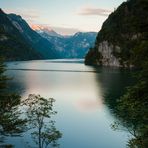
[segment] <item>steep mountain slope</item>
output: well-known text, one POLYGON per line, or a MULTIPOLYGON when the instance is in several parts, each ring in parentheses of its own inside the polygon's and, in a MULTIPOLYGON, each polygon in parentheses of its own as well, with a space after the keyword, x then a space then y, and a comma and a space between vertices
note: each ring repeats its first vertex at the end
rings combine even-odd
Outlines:
POLYGON ((48 31, 44 29, 40 29, 42 30, 36 30, 41 36, 47 39, 55 45, 57 52, 59 52, 62 58, 84 58, 85 54, 87 53, 89 48, 94 46, 95 39, 97 35, 97 33, 95 32, 83 32, 85 33, 79 32, 71 36, 64 36, 60 35, 53 31, 48 31))
POLYGON ((40 28, 40 27, 35 31, 38 33, 42 36, 45 37, 51 36, 52 37, 63 37, 63 36, 54 31, 54 30, 46 28, 40 28))
POLYGON ((9 19, 7 15, 0 9, 0 56, 2 56, 7 60, 23 60, 40 59, 41 57, 41 55, 31 47, 20 33, 19 31, 12 23, 9 19))
POLYGON ((30 45, 40 53, 44 59, 59 58, 59 56, 55 49, 54 45, 50 42, 44 38, 42 37, 36 32, 30 28, 30 27, 26 22, 26 21, 21 18, 22 17, 14 14, 10 14, 8 15, 13 24, 19 31, 30 45))
POLYGON ((94 48, 91 48, 87 54, 85 58, 85 64, 92 65, 102 65, 111 66, 126 67, 130 67, 134 65, 139 66, 140 66, 140 62, 137 62, 139 57, 139 61, 142 60, 141 58, 146 56, 148 52, 148 1, 146 0, 128 0, 128 1, 121 4, 108 18, 104 23, 102 27, 102 28, 98 34, 94 48))

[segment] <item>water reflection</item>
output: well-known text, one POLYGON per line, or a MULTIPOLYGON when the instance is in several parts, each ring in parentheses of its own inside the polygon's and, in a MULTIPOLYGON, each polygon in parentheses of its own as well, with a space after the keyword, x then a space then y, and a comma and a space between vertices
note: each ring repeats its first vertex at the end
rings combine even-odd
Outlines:
MULTIPOLYGON (((55 116, 56 126, 63 134, 63 137, 59 141, 61 148, 91 148, 89 147, 98 148, 98 147, 105 148, 116 147, 120 148, 124 148, 126 144, 127 136, 127 132, 122 132, 122 133, 111 131, 110 124, 117 118, 107 109, 112 100, 108 101, 107 94, 112 94, 107 91, 111 91, 113 94, 111 95, 116 95, 116 88, 119 88, 118 85, 122 85, 122 81, 126 85, 128 84, 122 80, 123 75, 119 76, 120 74, 118 70, 110 71, 101 68, 97 69, 91 67, 85 66, 78 62, 76 63, 72 62, 68 63, 63 62, 34 61, 30 62, 21 62, 16 65, 13 62, 8 65, 8 68, 19 69, 26 69, 25 71, 19 70, 10 70, 6 72, 9 74, 15 76, 14 82, 21 86, 25 90, 21 93, 22 98, 27 98, 28 94, 32 93, 39 94, 45 98, 52 97, 56 99, 55 108, 59 113, 55 116), (28 69, 38 69, 38 71, 33 71, 28 69), (95 70, 98 73, 94 73, 95 70), (58 69, 60 71, 55 71, 58 69), (52 72, 49 70, 53 70, 52 72), (116 83, 116 85, 113 84, 116 83)), ((35 143, 31 143, 31 137, 28 136, 32 131, 25 133, 25 138, 28 137, 28 141, 33 145, 35 143)), ((14 145, 19 148, 21 144, 17 141, 14 145)), ((11 141, 11 139, 8 140, 11 141)))
POLYGON ((133 84, 134 80, 131 75, 132 75, 132 71, 117 68, 103 67, 102 66, 102 70, 100 74, 101 75, 96 75, 96 79, 100 85, 101 82, 102 93, 104 102, 104 104, 106 104, 112 113, 112 110, 114 113, 114 110, 116 107, 118 99, 123 95, 126 90, 127 87, 133 84))
POLYGON ((26 120, 21 118, 20 115, 21 115, 21 111, 18 108, 19 103, 20 105, 20 97, 18 95, 12 94, 10 95, 6 95, 0 98, 0 140, 0 147, 12 147, 12 145, 10 144, 4 144, 4 141, 6 137, 11 136, 21 136, 22 133, 26 131, 26 120))
POLYGON ((57 142, 58 139, 61 138, 62 134, 57 130, 55 125, 55 121, 51 120, 51 116, 55 114, 56 114, 56 112, 52 110, 54 99, 50 98, 51 99, 45 99, 43 98, 39 95, 29 95, 28 99, 21 101, 20 96, 14 94, 10 94, 0 98, 0 147, 13 147, 13 144, 8 144, 7 142, 7 138, 10 137, 16 137, 20 136, 22 137, 25 132, 29 132, 32 136, 32 140, 33 139, 35 143, 30 143, 31 139, 30 139, 28 144, 26 140, 26 145, 28 145, 28 147, 32 147, 36 144, 39 148, 55 147, 59 147, 59 145, 57 142))
MULTIPOLYGON (((137 98, 137 100, 132 99, 132 97, 136 97, 137 91, 138 86, 137 86, 131 89, 123 96, 127 90, 127 86, 134 84, 133 72, 125 71, 119 69, 117 70, 110 68, 104 68, 103 73, 98 77, 97 78, 98 81, 102 81, 102 87, 104 87, 104 102, 108 107, 113 116, 117 119, 111 125, 111 126, 113 130, 122 131, 126 131, 129 133, 130 137, 127 141, 127 146, 133 148, 146 148, 148 143, 147 142, 147 126, 146 128, 147 123, 147 119, 145 118, 147 114, 145 107, 146 104, 137 98), (108 74, 106 76, 106 69, 108 74), (118 72, 119 73, 121 74, 119 76, 118 72)), ((142 91, 143 93, 144 88, 143 86, 142 91)))
POLYGON ((78 101, 76 105, 77 105, 77 108, 81 111, 85 111, 89 112, 93 110, 98 110, 99 107, 101 109, 103 106, 103 104, 101 100, 100 99, 96 100, 89 99, 85 100, 87 99, 82 99, 78 101))

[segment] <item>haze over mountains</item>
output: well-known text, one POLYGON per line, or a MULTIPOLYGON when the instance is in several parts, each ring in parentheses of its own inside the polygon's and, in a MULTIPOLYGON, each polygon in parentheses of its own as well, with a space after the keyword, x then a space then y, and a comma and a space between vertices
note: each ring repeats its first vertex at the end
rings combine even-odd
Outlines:
POLYGON ((44 57, 45 59, 52 58, 58 58, 60 57, 58 53, 55 50, 55 48, 53 44, 44 38, 42 38, 39 34, 32 30, 25 20, 22 19, 22 17, 15 14, 8 14, 8 16, 12 23, 20 32, 27 41, 37 52, 41 53, 43 59, 44 57))
POLYGON ((97 34, 95 33, 90 32, 86 33, 81 33, 81 32, 74 34, 76 35, 66 37, 59 34, 52 30, 48 30, 44 28, 41 28, 34 31, 21 16, 14 14, 5 14, 1 9, 0 12, 0 54, 4 56, 6 60, 22 60, 43 59, 47 59, 68 58, 84 58, 85 55, 91 46, 93 46, 97 34))
POLYGON ((63 58, 84 58, 84 57, 88 51, 88 49, 94 45, 94 42, 96 38, 97 34, 96 32, 77 32, 76 34, 69 36, 63 36, 57 33, 51 29, 44 27, 33 27, 35 30, 37 32, 43 37, 47 39, 50 42, 54 44, 56 49, 60 54, 62 57, 63 58))

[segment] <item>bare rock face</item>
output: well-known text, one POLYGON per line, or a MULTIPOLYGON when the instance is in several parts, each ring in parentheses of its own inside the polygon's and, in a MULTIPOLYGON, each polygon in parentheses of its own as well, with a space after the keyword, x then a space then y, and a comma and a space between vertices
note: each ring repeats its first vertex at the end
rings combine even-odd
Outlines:
POLYGON ((113 51, 115 50, 119 52, 120 52, 120 47, 116 46, 115 47, 111 44, 108 43, 108 41, 104 41, 100 43, 98 47, 98 51, 101 55, 100 64, 104 65, 105 66, 114 66, 119 67, 121 66, 118 58, 117 58, 113 55, 113 51))
MULTIPOLYGON (((129 1, 124 2, 113 12, 112 12, 103 24, 101 29, 98 33, 94 47, 90 48, 89 52, 86 54, 85 59, 85 64, 88 65, 112 66, 128 68, 137 67, 141 66, 140 65, 136 58, 140 57, 139 55, 143 53, 145 48, 144 47, 148 45, 147 43, 148 41, 148 19, 145 19, 145 16, 148 16, 148 0, 127 0, 129 1)), ((144 57, 145 55, 140 56, 144 57)), ((143 60, 142 58, 140 59, 143 60)))

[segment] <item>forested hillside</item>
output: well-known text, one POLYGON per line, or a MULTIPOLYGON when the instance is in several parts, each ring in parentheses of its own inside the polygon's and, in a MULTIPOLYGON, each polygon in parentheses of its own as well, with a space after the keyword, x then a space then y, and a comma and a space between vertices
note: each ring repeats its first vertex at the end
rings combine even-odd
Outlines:
POLYGON ((137 64, 137 58, 145 58, 147 54, 148 40, 148 1, 146 0, 128 0, 128 1, 121 4, 113 13, 109 15, 108 19, 103 24, 102 28, 98 34, 94 48, 90 49, 90 50, 86 56, 85 63, 89 65, 100 65, 113 66, 124 67, 139 66, 141 59, 139 59, 137 64))
POLYGON ((0 9, 0 56, 2 56, 7 60, 25 60, 36 59, 40 59, 41 57, 40 53, 36 52, 29 44, 15 27, 4 12, 0 9))

